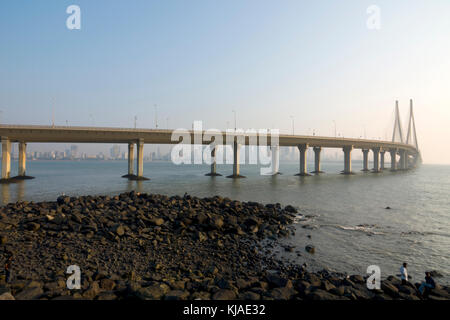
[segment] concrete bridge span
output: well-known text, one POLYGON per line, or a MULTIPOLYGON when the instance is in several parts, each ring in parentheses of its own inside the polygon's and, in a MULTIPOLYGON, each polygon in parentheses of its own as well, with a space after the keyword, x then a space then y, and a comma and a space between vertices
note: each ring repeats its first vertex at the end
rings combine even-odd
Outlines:
MULTIPOLYGON (((143 175, 143 149, 145 144, 178 144, 179 140, 172 139, 173 130, 89 127, 19 125, 0 125, 0 133, 2 144, 2 175, 0 181, 5 182, 26 177, 26 149, 27 143, 101 143, 128 144, 128 173, 124 177, 137 180, 146 179, 143 175), (11 143, 19 143, 19 168, 17 177, 11 178, 10 166, 11 156, 11 143), (137 173, 134 172, 134 146, 137 146, 137 173)), ((228 177, 237 178, 242 177, 239 172, 239 150, 242 145, 271 145, 274 164, 274 174, 278 173, 278 151, 281 146, 297 146, 300 152, 300 171, 298 175, 304 176, 308 175, 306 164, 306 155, 308 148, 312 146, 315 156, 315 167, 313 173, 321 173, 320 156, 322 148, 341 148, 344 153, 344 174, 351 174, 351 155, 353 149, 361 149, 364 156, 364 170, 368 170, 368 151, 372 150, 374 166, 372 172, 379 172, 384 169, 384 163, 385 151, 391 155, 391 170, 405 170, 414 166, 421 157, 417 145, 400 142, 360 139, 294 135, 280 134, 276 142, 272 143, 270 133, 263 141, 254 133, 237 132, 233 133, 222 132, 222 144, 232 144, 234 153, 233 174, 228 177), (398 161, 397 156, 401 157, 398 161)), ((211 144, 210 140, 195 137, 203 136, 205 131, 186 130, 181 132, 176 131, 190 137, 190 144, 199 141, 203 144, 211 144)), ((211 176, 217 175, 215 161, 211 166, 211 176)), ((211 155, 215 158, 215 147, 211 155)))

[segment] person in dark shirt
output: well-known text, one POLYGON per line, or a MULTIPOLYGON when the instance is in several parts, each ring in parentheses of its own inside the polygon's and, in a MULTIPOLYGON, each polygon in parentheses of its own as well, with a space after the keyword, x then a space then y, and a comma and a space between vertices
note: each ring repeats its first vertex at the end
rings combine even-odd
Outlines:
POLYGON ((425 289, 426 288, 430 289, 434 289, 436 286, 434 279, 431 277, 431 273, 429 272, 425 272, 425 281, 421 283, 420 287, 419 288, 420 293, 423 294, 425 289))

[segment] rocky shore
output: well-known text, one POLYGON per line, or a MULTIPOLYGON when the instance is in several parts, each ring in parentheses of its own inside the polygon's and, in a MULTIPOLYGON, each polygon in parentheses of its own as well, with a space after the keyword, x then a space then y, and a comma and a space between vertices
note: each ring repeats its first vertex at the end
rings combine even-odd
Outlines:
MULTIPOLYGON (((270 243, 276 242, 279 237, 288 237, 293 231, 291 225, 297 213, 296 209, 290 206, 235 201, 217 196, 203 199, 189 196, 167 196, 132 192, 115 196, 60 197, 54 202, 19 202, 0 207, 0 300, 55 299, 87 299, 91 300, 146 299, 182 300, 187 299, 227 299, 263 300, 274 299, 317 300, 360 300, 425 299, 419 295, 416 284, 401 285, 400 280, 392 276, 382 282, 381 290, 367 290, 365 278, 359 275, 346 276, 325 271, 310 273, 305 266, 292 265, 276 259, 270 253, 270 243), (81 289, 68 290, 66 282, 69 276, 66 271, 70 265, 79 265, 81 272, 81 289), (9 274, 2 268, 8 264, 9 274)), ((438 286, 426 299, 443 300, 450 299, 450 287, 438 286)), ((304 248, 310 252, 314 248, 304 248)))

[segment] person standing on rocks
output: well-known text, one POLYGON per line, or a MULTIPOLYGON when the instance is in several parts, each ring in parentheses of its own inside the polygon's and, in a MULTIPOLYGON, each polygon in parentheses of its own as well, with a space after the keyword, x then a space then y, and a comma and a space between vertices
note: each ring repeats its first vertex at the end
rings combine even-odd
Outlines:
POLYGON ((407 267, 407 263, 405 262, 400 269, 401 279, 402 285, 406 285, 408 282, 408 276, 407 267))

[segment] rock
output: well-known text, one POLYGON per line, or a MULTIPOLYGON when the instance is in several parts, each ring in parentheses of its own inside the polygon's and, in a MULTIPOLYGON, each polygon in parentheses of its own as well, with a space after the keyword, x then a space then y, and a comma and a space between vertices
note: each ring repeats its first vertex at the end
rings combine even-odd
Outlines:
POLYGON ((345 287, 343 286, 338 286, 340 287, 335 287, 330 289, 329 292, 335 295, 339 296, 343 296, 345 291, 345 287))
POLYGON ((59 196, 57 199, 57 203, 60 205, 66 204, 70 203, 70 197, 66 196, 59 196))
POLYGON ((198 231, 196 235, 196 239, 201 242, 202 242, 208 239, 208 236, 205 234, 207 233, 201 232, 198 231))
POLYGON ((289 280, 278 275, 274 274, 268 274, 267 276, 266 274, 266 279, 269 284, 274 287, 283 287, 287 286, 289 280))
POLYGON ((308 253, 313 254, 315 253, 315 247, 311 245, 307 245, 305 248, 305 249, 308 253))
POLYGON ((365 283, 365 282, 364 278, 360 275, 352 275, 351 277, 350 275, 350 280, 356 283, 361 283, 359 284, 365 283))
POLYGON ((100 294, 101 290, 98 281, 95 281, 90 284, 89 289, 84 292, 82 296, 83 296, 83 298, 92 300, 93 299, 99 294, 100 294))
POLYGON ((340 298, 336 296, 321 289, 317 289, 307 294, 306 298, 312 300, 336 300, 340 298))
POLYGON ((106 291, 102 292, 98 295, 97 300, 116 300, 117 298, 117 297, 114 293, 114 292, 109 291, 106 291))
POLYGON ((189 297, 190 293, 188 291, 178 290, 172 290, 167 293, 165 297, 165 300, 185 300, 189 297))
POLYGON ((291 297, 297 294, 296 290, 295 290, 291 287, 284 287, 282 288, 274 288, 270 293, 270 295, 273 299, 278 300, 287 300, 291 299, 291 297))
POLYGON ((289 205, 288 205, 283 209, 287 212, 292 213, 296 213, 298 212, 297 209, 296 210, 293 206, 289 205))
POLYGON ((144 300, 160 300, 165 294, 169 292, 170 288, 166 285, 157 283, 155 283, 147 287, 141 288, 140 288, 136 291, 136 295, 139 299, 144 300))
POLYGON ((210 226, 216 229, 221 229, 224 223, 224 222, 222 218, 218 216, 216 216, 212 218, 210 222, 210 226))
POLYGON ((114 281, 110 279, 101 279, 100 281, 100 285, 101 289, 105 290, 106 291, 112 291, 115 287, 116 286, 115 281, 114 281))
POLYGON ((331 292, 332 289, 336 289, 336 287, 331 283, 327 280, 324 280, 321 285, 321 289, 323 289, 323 290, 331 292))
POLYGON ((164 219, 160 218, 153 218, 151 219, 150 220, 150 221, 153 225, 158 226, 162 226, 160 225, 164 224, 164 219))
POLYGON ((119 236, 123 236, 125 234, 125 230, 123 226, 122 225, 118 225, 115 230, 115 233, 119 236))
POLYGON ((392 208, 388 206, 384 208, 388 210, 392 208))
POLYGON ((226 289, 221 289, 214 293, 214 295, 212 297, 213 300, 232 300, 236 298, 236 294, 232 290, 226 289))
POLYGON ((239 295, 239 299, 242 300, 260 300, 261 298, 261 297, 258 293, 251 291, 248 291, 244 292, 239 295))
POLYGON ((42 296, 43 292, 43 289, 40 287, 29 287, 27 288, 26 288, 22 291, 20 293, 16 294, 15 299, 18 300, 33 300, 38 299, 42 296))
POLYGON ((27 230, 32 231, 36 231, 40 229, 40 224, 33 222, 31 222, 27 224, 27 230))
POLYGON ((398 297, 399 294, 399 290, 393 285, 390 282, 386 281, 381 281, 381 290, 383 290, 383 292, 392 297, 398 297))
POLYGON ((12 296, 10 292, 7 292, 0 294, 0 301, 5 300, 15 300, 14 296, 12 296))

